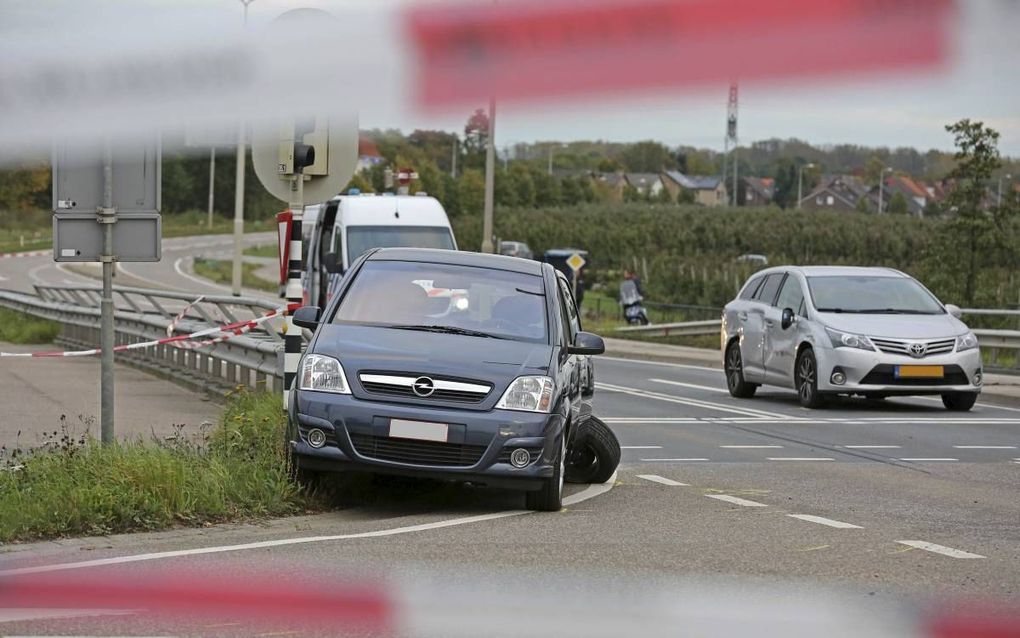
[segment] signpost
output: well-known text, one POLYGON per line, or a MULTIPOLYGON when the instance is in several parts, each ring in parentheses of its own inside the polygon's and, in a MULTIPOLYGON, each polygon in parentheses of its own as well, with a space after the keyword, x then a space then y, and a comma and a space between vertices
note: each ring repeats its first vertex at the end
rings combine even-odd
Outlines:
POLYGON ((54 260, 65 262, 102 262, 102 284, 100 341, 101 355, 101 440, 105 445, 114 442, 114 335, 112 285, 114 265, 117 261, 158 261, 160 257, 161 218, 159 213, 161 193, 161 159, 158 138, 130 145, 113 145, 107 140, 100 145, 85 147, 62 144, 55 147, 52 161, 54 260))
POLYGON ((579 275, 580 271, 586 263, 586 261, 580 253, 575 252, 571 256, 567 258, 566 263, 571 269, 572 273, 572 290, 575 300, 577 296, 577 288, 579 275))

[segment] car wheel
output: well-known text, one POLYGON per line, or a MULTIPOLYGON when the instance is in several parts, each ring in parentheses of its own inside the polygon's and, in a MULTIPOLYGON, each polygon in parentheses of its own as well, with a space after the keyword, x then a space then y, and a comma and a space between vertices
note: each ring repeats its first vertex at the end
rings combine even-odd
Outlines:
POLYGON ((823 407, 825 403, 824 397, 819 393, 817 384, 818 378, 818 369, 815 357, 811 348, 805 348, 797 358, 795 380, 800 405, 806 408, 815 409, 823 407))
POLYGON ((758 385, 746 382, 743 375, 742 359, 738 342, 734 341, 727 349, 724 364, 724 370, 726 377, 728 390, 731 396, 738 398, 750 398, 754 396, 758 385))
POLYGON ((553 512, 558 511, 562 508, 562 496, 564 481, 565 459, 566 455, 565 444, 565 436, 561 436, 561 440, 558 452, 554 462, 554 473, 552 477, 543 480, 542 486, 539 490, 526 492, 526 507, 530 510, 553 512))
POLYGON ((576 433, 574 435, 565 470, 565 480, 574 483, 604 483, 611 478, 619 463, 621 455, 621 450, 618 440, 608 425, 596 417, 592 416, 578 424, 576 433))
POLYGON ((978 393, 968 392, 955 392, 941 395, 944 406, 951 411, 969 411, 974 405, 978 397, 978 393))

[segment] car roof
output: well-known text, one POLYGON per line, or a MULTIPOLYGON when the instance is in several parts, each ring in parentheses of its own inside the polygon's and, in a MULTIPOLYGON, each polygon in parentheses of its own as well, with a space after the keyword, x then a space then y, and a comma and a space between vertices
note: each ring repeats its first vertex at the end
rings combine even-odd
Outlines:
POLYGON ((449 220, 440 203, 434 197, 420 196, 383 196, 358 195, 354 196, 339 196, 338 201, 338 221, 345 226, 426 226, 449 227, 449 220))
POLYGON ((414 248, 382 248, 371 252, 367 259, 371 261, 408 261, 498 269, 536 276, 541 276, 543 264, 537 261, 501 255, 438 249, 414 248))
POLYGON ((882 267, 829 266, 777 266, 759 271, 754 274, 768 274, 776 272, 798 272, 807 277, 846 276, 865 276, 899 278, 907 278, 905 274, 894 269, 882 267))

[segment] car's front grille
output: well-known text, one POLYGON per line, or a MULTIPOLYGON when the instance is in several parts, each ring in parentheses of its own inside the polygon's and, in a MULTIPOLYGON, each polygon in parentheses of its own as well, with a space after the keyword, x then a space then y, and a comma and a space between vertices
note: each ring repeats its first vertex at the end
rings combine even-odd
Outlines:
POLYGON ((492 384, 452 379, 431 377, 424 375, 413 375, 363 372, 359 376, 359 381, 366 392, 380 395, 464 403, 479 403, 488 395, 492 388, 492 384))
POLYGON ((895 373, 896 366, 889 364, 881 364, 874 367, 860 382, 863 385, 915 386, 966 385, 970 383, 963 369, 957 365, 950 365, 944 366, 944 376, 940 378, 927 378, 923 377, 915 378, 908 377, 904 378, 897 377, 895 373))
POLYGON ((350 437, 355 450, 364 457, 416 465, 458 467, 468 467, 477 464, 487 449, 485 445, 468 445, 394 438, 352 433, 350 437))
POLYGON ((953 352, 955 348, 956 339, 952 338, 929 341, 914 341, 880 338, 871 337, 871 341, 882 352, 920 358, 953 352), (913 353, 911 347, 919 343, 924 348, 919 356, 913 353))

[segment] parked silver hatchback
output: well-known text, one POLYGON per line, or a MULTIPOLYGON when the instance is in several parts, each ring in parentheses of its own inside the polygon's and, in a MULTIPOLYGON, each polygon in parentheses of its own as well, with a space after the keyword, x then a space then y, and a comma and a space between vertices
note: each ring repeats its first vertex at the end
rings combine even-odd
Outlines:
POLYGON ((884 268, 818 267, 778 267, 759 271, 748 280, 735 299, 725 307, 722 320, 721 344, 729 394, 742 398, 752 397, 760 384, 796 389, 801 405, 810 408, 821 408, 830 395, 858 395, 877 400, 892 395, 940 395, 947 409, 965 411, 973 407, 982 385, 982 361, 976 337, 959 318, 960 309, 943 303, 916 280, 899 271, 884 268))

